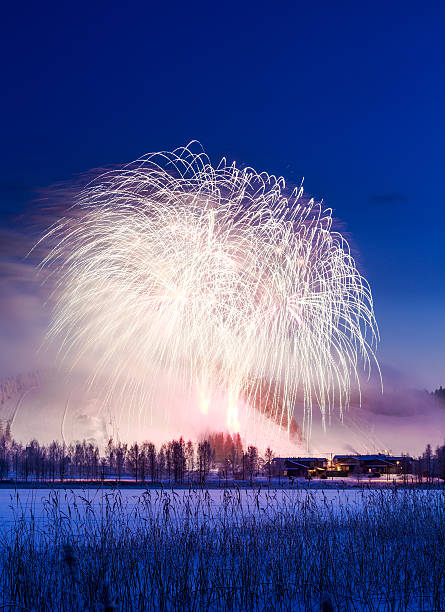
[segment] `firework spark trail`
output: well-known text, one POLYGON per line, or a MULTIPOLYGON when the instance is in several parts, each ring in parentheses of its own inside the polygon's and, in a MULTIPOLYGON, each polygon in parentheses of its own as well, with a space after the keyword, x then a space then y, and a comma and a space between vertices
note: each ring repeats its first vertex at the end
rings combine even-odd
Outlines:
POLYGON ((81 190, 70 213, 50 229, 44 238, 51 248, 42 265, 55 279, 53 319, 49 335, 60 342, 60 355, 72 365, 86 358, 95 362, 90 382, 106 376, 109 400, 118 390, 132 397, 132 417, 153 410, 153 390, 161 377, 167 378, 171 384, 199 398, 202 412, 206 413, 216 392, 225 396, 229 430, 239 430, 239 409, 252 413, 259 397, 271 420, 289 425, 294 408, 302 398, 305 411, 305 434, 310 435, 313 405, 319 406, 323 419, 335 405, 341 412, 349 402, 351 382, 359 382, 359 364, 369 373, 378 335, 369 285, 359 273, 345 240, 332 229, 331 211, 312 201, 304 201, 302 188, 287 191, 284 179, 227 164, 224 158, 215 169, 203 152, 193 153, 190 145, 170 153, 152 153, 123 168, 104 173, 81 190))

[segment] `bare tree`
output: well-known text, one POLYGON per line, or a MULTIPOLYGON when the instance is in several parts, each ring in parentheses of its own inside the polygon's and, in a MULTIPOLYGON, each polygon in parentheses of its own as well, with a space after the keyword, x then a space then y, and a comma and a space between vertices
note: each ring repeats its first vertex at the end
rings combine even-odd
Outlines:
POLYGON ((269 486, 271 481, 272 465, 272 461, 274 457, 274 454, 270 447, 267 447, 265 453, 266 469, 267 467, 268 478, 269 486))
POLYGON ((109 472, 111 476, 112 475, 114 471, 115 467, 115 452, 113 440, 114 439, 110 438, 105 449, 105 456, 107 460, 109 472))
POLYGON ((127 451, 127 445, 119 442, 116 448, 115 454, 116 456, 116 466, 118 478, 120 482, 125 462, 127 451))
POLYGON ((166 462, 166 453, 167 447, 164 443, 164 445, 162 445, 160 450, 158 454, 158 463, 159 477, 161 481, 165 472, 166 462))
POLYGON ((198 459, 199 479, 201 484, 205 483, 210 470, 211 459, 212 455, 212 450, 210 444, 208 440, 204 440, 204 441, 198 444, 198 459))
POLYGON ((178 440, 173 440, 171 444, 171 457, 173 469, 173 475, 175 483, 182 483, 184 478, 185 464, 185 444, 182 437, 178 440))
POLYGON ((150 474, 151 482, 153 482, 156 478, 156 450, 154 444, 150 442, 144 442, 144 454, 148 465, 148 469, 150 474))
POLYGON ((195 456, 194 448, 193 444, 191 440, 189 440, 186 445, 185 450, 186 464, 186 468, 188 473, 189 481, 190 482, 194 469, 194 454, 195 456))
POLYGON ((257 472, 258 466, 258 451, 257 447, 253 446, 248 446, 247 453, 247 467, 250 478, 251 486, 253 483, 253 479, 257 472))
POLYGON ((430 482, 432 477, 432 470, 433 458, 432 449, 430 444, 427 444, 425 451, 423 455, 423 471, 427 478, 427 482, 430 482))
POLYGON ((138 482, 139 463, 140 457, 139 445, 135 442, 128 451, 127 456, 127 461, 131 470, 135 477, 136 482, 138 482))

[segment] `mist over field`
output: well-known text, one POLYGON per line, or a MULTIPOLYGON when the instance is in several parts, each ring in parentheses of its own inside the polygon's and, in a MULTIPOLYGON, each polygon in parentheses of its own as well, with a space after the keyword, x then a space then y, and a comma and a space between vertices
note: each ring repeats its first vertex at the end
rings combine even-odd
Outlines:
MULTIPOLYGON (((224 398, 216 399, 209 415, 197 414, 194 420, 190 400, 172 394, 167 382, 161 384, 154 402, 156 408, 148 418, 142 419, 123 404, 104 407, 99 395, 85 389, 81 376, 63 374, 59 369, 55 347, 44 343, 50 314, 47 302, 47 289, 41 286, 34 262, 23 257, 31 243, 17 232, 3 231, 0 255, 0 271, 3 281, 0 287, 0 335, 2 339, 2 350, 0 354, 0 380, 39 371, 39 383, 2 399, 0 418, 9 419, 14 413, 13 433, 16 439, 27 441, 35 437, 44 443, 62 437, 61 423, 64 418, 64 435, 67 439, 94 438, 100 445, 119 428, 121 437, 130 440, 149 439, 158 443, 179 435, 196 439, 210 430, 225 430, 224 398)), ((337 410, 333 410, 324 432, 318 408, 314 409, 313 429, 308 448, 307 440, 289 439, 286 432, 257 420, 257 427, 249 430, 253 442, 265 447, 270 443, 278 452, 293 454, 343 452, 372 452, 376 450, 390 450, 395 453, 407 452, 413 454, 420 454, 427 443, 443 444, 445 408, 423 390, 411 389, 409 381, 393 368, 382 365, 383 393, 377 376, 362 384, 361 404, 357 393, 353 393, 350 407, 344 413, 342 421, 337 410), (271 440, 265 440, 266 431, 271 440)), ((302 411, 296 408, 296 422, 302 424, 302 411)), ((88 364, 79 364, 78 373, 88 369, 88 364)))
MULTIPOLYGON (((34 380, 22 375, 23 384, 21 388, 12 392, 6 386, 1 403, 0 418, 6 420, 13 418, 12 433, 15 439, 25 442, 35 438, 44 443, 64 438, 67 442, 80 439, 93 439, 101 446, 111 437, 132 441, 150 440, 157 444, 182 435, 186 439, 201 439, 207 432, 226 431, 223 406, 208 415, 197 414, 197 419, 190 419, 190 406, 176 397, 176 405, 169 401, 168 394, 156 404, 159 411, 151 423, 141 421, 135 414, 133 423, 124 415, 118 424, 116 416, 123 407, 105 410, 100 401, 71 380, 67 384, 55 370, 42 373, 34 380)), ((342 453, 358 453, 388 450, 395 454, 405 453, 420 455, 428 442, 434 446, 443 444, 443 432, 444 406, 422 391, 394 391, 385 393, 385 403, 374 389, 375 395, 365 394, 362 406, 352 405, 344 414, 343 420, 334 412, 324 432, 319 414, 315 411, 312 434, 308 448, 306 439, 288 439, 287 432, 258 419, 255 427, 251 427, 245 443, 253 443, 263 449, 270 445, 276 453, 292 455, 342 453)))
MULTIPOLYGON (((210 430, 225 430, 224 398, 217 399, 209 415, 197 414, 194 420, 190 400, 172 395, 167 382, 160 386, 154 402, 156 407, 148 419, 142 420, 124 404, 104 406, 98 394, 87 390, 80 376, 65 376, 58 368, 55 347, 44 343, 49 320, 48 289, 42 286, 33 260, 23 258, 33 243, 19 232, 2 230, 0 256, 0 271, 3 281, 0 287, 0 336, 3 342, 0 357, 0 380, 39 371, 39 383, 3 399, 0 418, 9 418, 16 412, 12 431, 16 439, 28 441, 34 437, 45 443, 62 437, 61 423, 64 418, 64 435, 67 439, 94 438, 100 445, 119 428, 121 437, 130 440, 149 439, 158 443, 179 435, 196 439, 210 430)), ((324 432, 318 408, 314 409, 313 429, 308 448, 307 440, 290 439, 278 426, 267 426, 259 419, 256 428, 248 430, 253 442, 265 447, 270 443, 278 452, 291 454, 345 452, 372 452, 376 450, 390 450, 395 453, 407 452, 413 454, 420 454, 427 443, 443 444, 445 408, 423 390, 413 389, 400 372, 382 364, 383 394, 375 372, 371 380, 362 384, 361 404, 357 393, 353 393, 351 404, 341 419, 338 410, 333 410, 324 432), (265 431, 271 439, 266 442, 265 431)), ((296 422, 302 424, 302 411, 296 408, 296 422)), ((88 364, 79 364, 78 372, 88 370, 88 364)))

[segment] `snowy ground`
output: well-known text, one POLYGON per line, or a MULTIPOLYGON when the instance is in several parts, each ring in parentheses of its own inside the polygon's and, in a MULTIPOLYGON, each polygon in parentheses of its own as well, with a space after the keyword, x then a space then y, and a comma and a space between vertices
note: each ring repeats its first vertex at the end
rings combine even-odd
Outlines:
MULTIPOLYGON (((120 509, 131 515, 135 508, 144 508, 147 514, 153 517, 158 516, 164 520, 167 511, 171 520, 184 521, 190 513, 195 518, 208 522, 217 523, 230 515, 235 519, 239 510, 253 516, 264 516, 265 512, 278 513, 282 507, 291 508, 296 511, 300 508, 311 509, 319 515, 336 516, 346 512, 351 515, 361 512, 366 505, 376 503, 394 496, 394 492, 390 489, 385 490, 361 489, 357 488, 343 489, 330 487, 323 489, 318 488, 308 489, 202 489, 153 489, 144 491, 140 489, 123 489, 117 490, 88 488, 71 490, 67 489, 21 489, 17 490, 0 489, 0 529, 5 529, 19 519, 42 521, 53 515, 55 511, 68 517, 72 516, 75 510, 77 517, 93 510, 97 517, 101 517, 101 512, 118 504, 120 509)), ((416 494, 418 498, 428 499, 429 503, 443 499, 443 491, 434 490, 418 490, 416 494)), ((401 489, 399 496, 409 498, 411 493, 401 489)))
POLYGON ((325 595, 337 611, 428 612, 445 609, 445 490, 379 487, 372 489, 245 489, 177 490, 106 489, 46 490, 40 489, 0 490, 0 607, 66 611, 115 609, 119 610, 248 611, 318 612, 325 595))

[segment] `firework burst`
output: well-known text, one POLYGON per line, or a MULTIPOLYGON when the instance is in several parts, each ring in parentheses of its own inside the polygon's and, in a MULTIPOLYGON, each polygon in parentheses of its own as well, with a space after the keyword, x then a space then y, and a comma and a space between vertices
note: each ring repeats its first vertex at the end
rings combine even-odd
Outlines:
POLYGON ((49 336, 57 340, 63 360, 71 364, 87 359, 90 364, 90 384, 99 379, 106 380, 106 404, 119 389, 133 418, 155 412, 154 390, 161 379, 195 399, 203 415, 217 398, 222 396, 228 429, 239 430, 240 411, 248 422, 250 414, 261 410, 271 422, 290 425, 295 408, 303 405, 305 433, 310 434, 313 405, 319 407, 324 419, 334 407, 341 411, 348 405, 352 383, 359 383, 359 369, 369 374, 378 335, 369 286, 358 271, 345 239, 332 229, 331 211, 303 198, 302 188, 287 190, 284 179, 227 164, 224 160, 215 168, 201 149, 195 154, 190 145, 170 153, 152 153, 120 169, 106 172, 88 184, 77 196, 71 211, 51 228, 43 238, 51 247, 41 266, 55 279, 53 316, 49 336))

